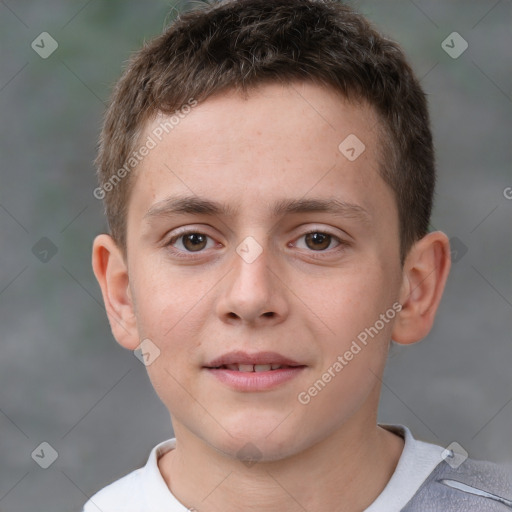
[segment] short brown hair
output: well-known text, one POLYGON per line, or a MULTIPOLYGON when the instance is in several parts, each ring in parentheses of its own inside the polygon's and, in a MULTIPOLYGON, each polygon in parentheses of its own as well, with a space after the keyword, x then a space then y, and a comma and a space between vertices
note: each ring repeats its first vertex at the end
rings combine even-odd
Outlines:
POLYGON ((249 89, 270 82, 308 81, 332 87, 348 100, 368 102, 378 113, 383 130, 381 176, 394 191, 399 213, 401 262, 413 243, 428 232, 435 181, 434 154, 426 96, 398 44, 379 34, 363 16, 336 0, 206 0, 202 8, 181 13, 163 33, 149 42, 133 56, 113 92, 104 122, 97 159, 98 177, 111 234, 125 254, 127 207, 135 176, 123 171, 123 178, 112 181, 130 156, 148 120, 159 112, 171 114, 192 98, 199 103, 220 92, 233 88, 246 94, 249 89))

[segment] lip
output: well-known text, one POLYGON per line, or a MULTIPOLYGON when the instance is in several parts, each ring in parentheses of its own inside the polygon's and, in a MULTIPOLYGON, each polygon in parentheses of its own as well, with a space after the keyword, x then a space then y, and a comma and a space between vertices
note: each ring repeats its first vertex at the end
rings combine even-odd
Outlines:
POLYGON ((237 391, 251 392, 271 390, 297 377, 307 366, 297 366, 267 371, 257 372, 245 372, 220 368, 204 368, 207 372, 229 387, 237 391))
POLYGON ((300 375, 306 366, 299 363, 276 352, 260 352, 252 354, 241 351, 235 351, 223 355, 207 363, 203 368, 211 375, 227 386, 237 391, 249 392, 264 391, 273 389, 286 383, 300 375), (238 364, 252 365, 273 364, 285 365, 288 367, 274 370, 257 372, 247 372, 232 370, 225 368, 218 368, 223 365, 238 364))
POLYGON ((305 366, 300 363, 284 356, 276 352, 271 352, 269 351, 250 354, 243 351, 234 351, 225 354, 205 364, 204 367, 212 369, 223 365, 234 364, 260 365, 263 364, 277 364, 289 366, 305 366))

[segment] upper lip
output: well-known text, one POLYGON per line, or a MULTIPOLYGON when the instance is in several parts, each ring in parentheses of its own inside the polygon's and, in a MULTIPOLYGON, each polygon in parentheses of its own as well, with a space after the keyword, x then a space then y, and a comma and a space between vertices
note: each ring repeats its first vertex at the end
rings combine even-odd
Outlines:
POLYGON ((299 363, 278 353, 269 351, 250 354, 242 351, 232 351, 212 360, 203 366, 209 368, 213 368, 231 364, 261 365, 268 364, 277 364, 289 366, 304 366, 299 363))

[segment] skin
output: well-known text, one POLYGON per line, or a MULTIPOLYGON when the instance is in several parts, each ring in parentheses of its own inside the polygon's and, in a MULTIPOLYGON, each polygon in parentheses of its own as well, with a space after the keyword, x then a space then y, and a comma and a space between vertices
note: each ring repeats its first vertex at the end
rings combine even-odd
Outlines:
MULTIPOLYGON (((101 289, 114 336, 122 346, 133 351, 147 337, 160 349, 160 354, 147 369, 154 388, 170 412, 178 447, 159 459, 159 468, 172 493, 185 505, 203 511, 265 510, 270 511, 320 510, 359 511, 369 506, 388 483, 404 447, 402 439, 377 425, 377 410, 382 376, 390 340, 405 344, 417 342, 430 331, 450 267, 449 244, 446 234, 434 231, 415 243, 400 266, 398 216, 394 193, 379 175, 379 119, 369 105, 348 103, 333 91, 307 82, 285 86, 274 84, 258 87, 246 100, 233 91, 212 97, 195 107, 140 163, 127 212, 127 258, 108 234, 98 235, 93 245, 93 267, 101 289), (307 366, 298 377, 268 392, 243 392, 227 388, 202 367, 209 361, 231 350, 276 351, 307 366), (359 333, 371 326, 397 301, 403 308, 306 406, 298 402, 297 395, 306 390, 347 350, 359 333), (148 211, 172 195, 192 195, 230 205, 230 215, 174 214, 148 216, 148 211), (356 205, 366 213, 358 215, 314 211, 272 216, 271 207, 278 199, 335 199, 356 205), (337 147, 351 133, 365 144, 365 152, 350 162, 337 147), (249 264, 235 250, 249 235, 256 240, 263 252, 249 264), (183 238, 172 239, 181 228, 208 235, 199 252, 183 238), (249 442, 259 450, 259 462, 249 466, 241 461, 238 453, 249 442), (320 247, 305 236, 309 229, 334 235, 320 247)), ((161 117, 147 124, 142 140, 162 121, 161 117)))

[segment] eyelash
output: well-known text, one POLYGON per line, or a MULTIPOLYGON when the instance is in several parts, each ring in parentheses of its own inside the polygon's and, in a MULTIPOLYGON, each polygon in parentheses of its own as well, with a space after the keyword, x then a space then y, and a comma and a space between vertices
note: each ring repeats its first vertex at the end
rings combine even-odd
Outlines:
MULTIPOLYGON (((339 243, 334 249, 328 250, 329 249, 316 251, 308 250, 313 254, 309 255, 314 258, 323 258, 322 254, 329 252, 329 253, 334 252, 336 253, 347 248, 350 244, 346 241, 341 239, 328 231, 323 231, 316 229, 312 229, 302 234, 297 240, 310 234, 321 234, 330 236, 333 239, 339 243)), ((165 245, 175 256, 185 259, 195 259, 194 252, 188 251, 177 250, 171 245, 176 241, 190 234, 197 234, 206 236, 207 238, 214 239, 207 234, 196 230, 187 230, 173 236, 165 245)), ((197 251, 199 255, 205 250, 197 251)))

